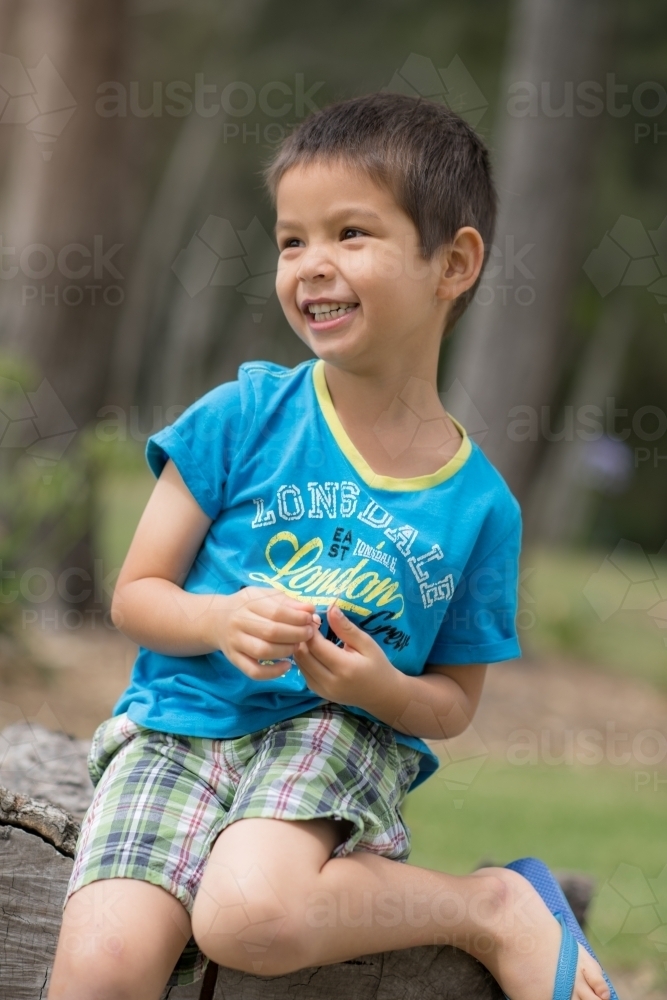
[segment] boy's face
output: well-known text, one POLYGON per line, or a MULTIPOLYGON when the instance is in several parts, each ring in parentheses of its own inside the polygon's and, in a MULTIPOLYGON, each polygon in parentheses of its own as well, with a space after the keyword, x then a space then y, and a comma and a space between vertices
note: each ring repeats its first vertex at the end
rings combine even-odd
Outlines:
POLYGON ((285 172, 278 185, 276 235, 280 252, 276 284, 277 295, 291 327, 316 355, 335 365, 361 371, 368 363, 406 360, 428 344, 439 346, 448 304, 436 295, 441 273, 438 255, 428 262, 420 256, 418 231, 409 216, 399 207, 390 191, 374 183, 366 174, 341 161, 317 161, 307 165, 298 165, 285 172))

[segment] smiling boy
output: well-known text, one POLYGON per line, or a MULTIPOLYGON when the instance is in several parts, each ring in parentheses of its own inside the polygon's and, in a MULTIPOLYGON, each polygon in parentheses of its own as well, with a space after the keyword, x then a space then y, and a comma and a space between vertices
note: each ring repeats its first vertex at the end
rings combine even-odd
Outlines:
MULTIPOLYGON (((470 952, 487 966, 512 1000, 550 1000, 561 938, 560 927, 526 879, 507 869, 483 869, 465 877, 405 865, 411 842, 400 811, 406 793, 434 773, 439 762, 424 740, 449 738, 464 731, 477 709, 488 663, 520 655, 514 626, 521 514, 504 481, 439 401, 436 377, 441 342, 474 294, 494 228, 495 200, 486 149, 469 125, 441 105, 397 95, 373 95, 330 106, 304 122, 285 141, 266 174, 277 205, 278 296, 288 322, 317 358, 289 370, 264 361, 242 364, 237 381, 216 388, 148 442, 147 458, 158 479, 118 579, 111 612, 118 627, 141 645, 129 687, 95 735, 89 761, 97 792, 81 829, 49 998, 157 998, 167 983, 190 982, 200 974, 206 957, 227 966, 269 976, 382 951, 447 941, 470 952)), ((586 1000, 610 996, 596 962, 581 948, 573 996, 586 1000)))

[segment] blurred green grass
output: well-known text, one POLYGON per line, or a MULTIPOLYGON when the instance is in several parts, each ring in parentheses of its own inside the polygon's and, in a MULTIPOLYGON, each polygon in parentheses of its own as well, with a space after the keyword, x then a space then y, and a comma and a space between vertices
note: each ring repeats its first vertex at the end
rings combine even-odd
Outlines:
POLYGON ((667 868, 662 901, 656 916, 640 925, 640 933, 618 932, 608 940, 623 912, 624 903, 608 890, 600 897, 600 890, 625 864, 639 870, 648 879, 656 878, 667 865, 667 842, 665 836, 666 773, 662 773, 663 784, 636 784, 635 772, 608 767, 545 766, 516 767, 501 761, 488 760, 465 793, 449 791, 437 774, 408 796, 403 814, 412 832, 412 850, 409 863, 455 874, 467 874, 482 862, 502 865, 523 856, 538 856, 552 868, 582 871, 597 878, 597 891, 590 912, 589 939, 604 966, 633 969, 646 962, 667 982, 665 959, 649 936, 657 919, 661 922, 667 945, 667 868), (615 907, 618 912, 609 912, 609 895, 615 907))
POLYGON ((524 576, 519 624, 522 649, 528 655, 560 654, 623 674, 648 680, 662 689, 667 689, 667 631, 657 625, 658 621, 667 624, 667 604, 661 609, 661 603, 667 599, 667 559, 642 552, 639 546, 626 545, 624 549, 614 552, 535 548, 526 551, 521 559, 524 576))

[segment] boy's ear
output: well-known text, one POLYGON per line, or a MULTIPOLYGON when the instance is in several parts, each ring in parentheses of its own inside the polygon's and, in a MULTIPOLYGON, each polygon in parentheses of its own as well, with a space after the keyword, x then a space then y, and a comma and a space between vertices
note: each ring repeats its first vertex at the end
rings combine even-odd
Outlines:
POLYGON ((474 227, 466 226, 457 231, 452 241, 440 249, 440 261, 441 267, 440 278, 436 292, 437 297, 446 301, 453 301, 470 288, 478 278, 484 263, 484 243, 480 233, 474 227))

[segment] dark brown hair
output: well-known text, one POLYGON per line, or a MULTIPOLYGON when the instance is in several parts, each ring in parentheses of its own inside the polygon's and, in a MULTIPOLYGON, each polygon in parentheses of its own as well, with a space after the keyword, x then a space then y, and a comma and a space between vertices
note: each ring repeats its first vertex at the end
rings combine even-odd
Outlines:
MULTIPOLYGON (((376 182, 390 189, 399 205, 412 220, 419 234, 422 257, 430 260, 440 247, 449 243, 462 226, 471 226, 478 230, 484 242, 486 263, 495 225, 497 198, 493 183, 488 150, 473 128, 458 115, 443 105, 424 98, 390 93, 376 93, 334 103, 310 115, 284 139, 264 171, 264 178, 274 204, 279 181, 285 172, 295 165, 319 159, 342 159, 361 168, 376 182)), ((472 300, 481 276, 452 304, 444 333, 448 333, 472 300)))

